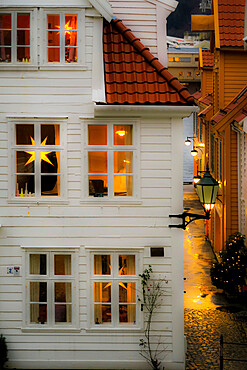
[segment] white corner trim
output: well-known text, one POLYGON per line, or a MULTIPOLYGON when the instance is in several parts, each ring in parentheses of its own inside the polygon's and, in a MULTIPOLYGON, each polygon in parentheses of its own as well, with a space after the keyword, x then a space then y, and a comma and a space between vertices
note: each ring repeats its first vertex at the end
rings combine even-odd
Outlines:
POLYGON ((108 22, 109 22, 112 20, 113 16, 113 12, 111 6, 107 0, 89 0, 89 1, 95 9, 97 9, 108 22))
POLYGON ((100 102, 105 103, 105 90, 104 73, 103 50, 103 41, 102 43, 103 35, 103 18, 94 18, 93 46, 93 50, 92 71, 92 102, 100 102))

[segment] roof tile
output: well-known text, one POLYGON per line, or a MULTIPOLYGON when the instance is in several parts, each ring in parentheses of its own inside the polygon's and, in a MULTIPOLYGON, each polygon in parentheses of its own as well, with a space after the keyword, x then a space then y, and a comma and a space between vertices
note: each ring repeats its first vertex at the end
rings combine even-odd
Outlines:
POLYGON ((244 27, 245 5, 245 0, 218 0, 219 25, 220 47, 243 47, 244 27))
POLYGON ((168 71, 158 60, 158 59, 151 54, 148 48, 144 46, 122 22, 121 20, 112 20, 111 23, 105 21, 104 26, 104 34, 103 38, 106 94, 106 102, 110 104, 174 104, 179 105, 183 104, 190 105, 194 104, 194 99, 183 85, 173 76, 168 71))
POLYGON ((202 64, 204 65, 200 66, 205 68, 208 67, 213 67, 214 59, 214 55, 210 50, 204 49, 202 51, 202 64))
MULTIPOLYGON (((220 122, 223 118, 233 111, 236 107, 246 99, 247 102, 247 86, 245 86, 245 87, 224 109, 222 109, 213 116, 212 119, 213 122, 216 123, 220 122)), ((247 109, 247 105, 245 108, 247 109)), ((237 114, 239 115, 239 111, 237 114)))

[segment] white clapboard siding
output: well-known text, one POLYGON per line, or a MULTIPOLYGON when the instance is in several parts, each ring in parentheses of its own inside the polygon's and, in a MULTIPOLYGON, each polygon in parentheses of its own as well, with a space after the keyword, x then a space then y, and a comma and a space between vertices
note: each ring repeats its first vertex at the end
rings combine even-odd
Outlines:
POLYGON ((128 0, 124 2, 117 0, 110 0, 113 10, 114 15, 118 18, 122 20, 127 27, 130 28, 136 37, 140 38, 140 41, 147 47, 149 47, 151 52, 155 55, 157 55, 157 38, 156 15, 156 9, 155 5, 150 2, 144 0, 138 1, 134 1, 128 0))
MULTIPOLYGON (((138 172, 138 199, 133 202, 109 203, 91 202, 82 198, 83 180, 84 176, 82 162, 84 155, 84 122, 79 117, 94 117, 94 105, 92 101, 92 69, 94 26, 93 9, 86 9, 85 65, 81 70, 65 69, 45 69, 24 71, 0 69, 0 225, 0 316, 1 333, 7 337, 9 352, 10 366, 26 368, 40 367, 49 368, 95 368, 113 368, 112 360, 124 366, 131 360, 139 364, 139 369, 146 370, 148 366, 139 354, 139 341, 143 336, 143 331, 97 331, 87 330, 88 312, 88 261, 84 247, 111 247, 136 248, 143 247, 144 268, 151 264, 156 277, 167 278, 166 293, 163 303, 158 309, 154 319, 151 340, 155 348, 160 337, 166 348, 166 361, 172 361, 174 342, 177 338, 174 333, 177 322, 174 312, 175 303, 181 299, 173 294, 180 283, 180 276, 174 276, 174 265, 181 256, 177 253, 178 248, 171 230, 168 226, 170 222, 169 216, 174 199, 172 199, 172 188, 174 184, 174 172, 172 166, 172 152, 173 130, 170 118, 140 118, 140 136, 137 148, 140 161, 138 172), (18 200, 10 202, 8 198, 10 167, 9 125, 7 116, 24 116, 64 116, 69 117, 61 123, 66 126, 66 174, 67 198, 61 202, 21 204, 18 200), (28 331, 23 320, 25 283, 24 258, 25 252, 20 246, 79 247, 77 266, 78 306, 78 329, 72 332, 56 332, 28 331), (151 246, 164 247, 164 257, 150 257, 151 246), (21 277, 7 275, 7 267, 17 266, 21 267, 21 277)), ((144 0, 132 1, 111 0, 114 14, 123 20, 125 24, 156 55, 157 51, 156 9, 152 3, 144 0)))

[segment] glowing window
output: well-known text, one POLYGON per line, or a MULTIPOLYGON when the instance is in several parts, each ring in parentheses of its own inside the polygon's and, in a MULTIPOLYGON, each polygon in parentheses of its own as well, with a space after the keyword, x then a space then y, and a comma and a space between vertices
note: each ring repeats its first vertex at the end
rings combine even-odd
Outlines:
POLYGON ((78 14, 71 14, 59 13, 57 14, 47 14, 46 23, 47 54, 47 63, 78 63, 78 14))
POLYGON ((110 198, 118 196, 125 197, 129 197, 133 196, 133 126, 125 124, 121 125, 115 124, 88 124, 88 141, 87 145, 88 161, 88 182, 89 196, 98 197, 106 197, 110 198))
POLYGON ((14 184, 15 182, 14 196, 18 198, 26 197, 45 197, 52 196, 59 197, 61 192, 61 160, 60 137, 60 124, 29 124, 15 124, 15 146, 14 150, 15 166, 14 174, 15 178, 14 184))
POLYGON ((124 325, 133 326, 137 325, 137 286, 138 282, 137 263, 137 255, 132 253, 123 253, 111 252, 108 254, 92 254, 93 272, 91 276, 93 304, 92 326, 96 325, 117 326, 119 327, 124 325))
POLYGON ((72 325, 75 321, 75 316, 73 312, 73 306, 74 300, 73 291, 75 283, 72 265, 73 261, 73 254, 68 254, 52 252, 43 252, 39 253, 35 252, 30 252, 28 255, 28 266, 26 288, 27 304, 28 308, 27 313, 27 324, 33 326, 53 327, 61 325, 72 325))
POLYGON ((14 64, 19 63, 31 63, 31 39, 30 35, 31 29, 31 21, 29 12, 20 12, 15 11, 11 12, 0 12, 0 63, 10 63, 14 64))

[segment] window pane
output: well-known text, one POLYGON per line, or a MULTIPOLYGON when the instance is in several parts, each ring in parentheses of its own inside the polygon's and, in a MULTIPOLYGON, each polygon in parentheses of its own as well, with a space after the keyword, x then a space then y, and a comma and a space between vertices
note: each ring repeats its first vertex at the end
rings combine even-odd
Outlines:
POLYGON ((50 62, 60 62, 60 48, 48 48, 47 51, 47 61, 50 62))
POLYGON ((35 180, 34 175, 19 175, 15 176, 15 195, 19 197, 34 196, 35 196, 35 180))
POLYGON ((124 176, 118 175, 120 176, 114 176, 114 195, 117 196, 132 196, 132 192, 133 182, 132 176, 124 176))
POLYGON ((44 254, 30 254, 30 274, 42 275, 46 275, 47 271, 47 256, 44 254))
POLYGON ((78 54, 78 49, 76 48, 65 48, 65 62, 69 63, 78 62, 78 57, 77 52, 78 54))
POLYGON ((71 275, 71 255, 54 255, 54 275, 71 275))
POLYGON ((5 30, 7 31, 1 30, 0 31, 0 45, 7 46, 11 46, 11 31, 5 30))
POLYGON ((60 145, 60 125, 58 124, 42 124, 41 127, 41 145, 60 145))
POLYGON ((60 15, 50 14, 48 14, 47 17, 47 29, 59 30, 60 28, 60 15))
POLYGON ((17 28, 30 28, 30 14, 28 13, 18 13, 17 16, 17 28))
POLYGON ((60 181, 60 175, 42 175, 41 178, 41 196, 60 196, 60 186, 61 188, 60 181))
POLYGON ((48 46, 60 46, 60 33, 57 31, 47 31, 47 38, 48 46))
POLYGON ((15 151, 15 164, 16 162, 15 171, 17 173, 34 173, 34 168, 35 152, 33 151, 15 151))
POLYGON ((15 127, 15 144, 18 145, 34 145, 34 126, 33 124, 27 125, 29 124, 16 124, 15 127))
POLYGON ((7 13, 0 13, 0 29, 11 29, 11 14, 7 13))
POLYGON ((56 282, 55 285, 55 302, 61 302, 65 303, 72 302, 72 284, 70 283, 60 282, 56 282))
POLYGON ((119 255, 119 275, 135 275, 135 255, 119 255))
POLYGON ((17 61, 19 62, 30 63, 30 47, 17 47, 17 61))
POLYGON ((42 151, 40 152, 41 168, 41 173, 60 173, 60 152, 46 151, 42 151))
POLYGON ((56 303, 55 308, 55 323, 62 322, 67 323, 71 323, 72 321, 72 309, 71 305, 67 305, 63 304, 57 305, 56 303))
POLYGON ((7 47, 0 47, 0 63, 3 62, 11 62, 11 48, 7 47))
POLYGON ((136 305, 119 305, 119 322, 122 323, 126 323, 135 324, 136 322, 136 305))
POLYGON ((17 33, 17 45, 30 45, 30 31, 28 30, 18 30, 17 33))
POLYGON ((114 173, 132 173, 132 172, 133 152, 114 152, 114 173))
POLYGON ((38 323, 43 324, 47 323, 47 305, 45 304, 30 304, 30 322, 33 323, 38 323))
POLYGON ((45 282, 30 282, 30 302, 47 302, 47 283, 45 282))
POLYGON ((95 282, 94 285, 94 302, 111 302, 111 283, 109 282, 95 282))
POLYGON ((111 323, 111 305, 94 304, 94 323, 97 324, 111 323))
POLYGON ((109 255, 94 255, 94 274, 99 275, 110 275, 111 273, 111 256, 109 255))
POLYGON ((100 175, 102 176, 92 175, 90 176, 89 177, 89 194, 90 196, 99 197, 107 196, 108 194, 108 176, 100 175))
POLYGON ((89 169, 89 173, 107 173, 107 152, 88 152, 89 169))
POLYGON ((119 302, 124 303, 135 303, 136 301, 136 283, 126 283, 120 282, 119 285, 119 302))
POLYGON ((65 15, 65 31, 68 32, 70 30, 74 30, 78 29, 78 15, 76 14, 72 14, 74 15, 65 15))
POLYGON ((132 125, 114 125, 114 145, 132 145, 132 125))
POLYGON ((88 144, 91 145, 107 145, 107 125, 88 125, 88 144))

